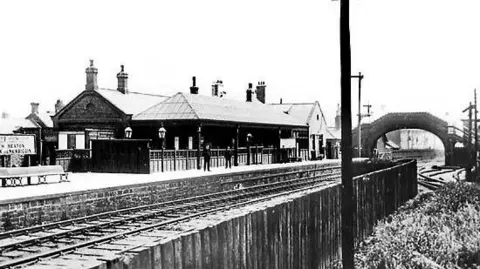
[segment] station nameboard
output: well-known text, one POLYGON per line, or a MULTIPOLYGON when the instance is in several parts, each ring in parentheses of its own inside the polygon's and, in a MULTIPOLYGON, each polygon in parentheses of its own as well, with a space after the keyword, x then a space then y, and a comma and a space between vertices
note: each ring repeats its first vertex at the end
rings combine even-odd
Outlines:
POLYGON ((21 155, 32 154, 36 154, 35 143, 35 135, 0 135, 0 155, 13 155, 17 154, 21 155))

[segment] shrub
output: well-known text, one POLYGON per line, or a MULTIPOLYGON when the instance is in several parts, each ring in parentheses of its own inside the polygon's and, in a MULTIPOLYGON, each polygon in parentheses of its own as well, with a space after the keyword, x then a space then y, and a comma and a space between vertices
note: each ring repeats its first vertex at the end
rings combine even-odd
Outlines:
POLYGON ((433 194, 423 194, 410 201, 389 218, 378 223, 373 235, 362 243, 356 250, 355 258, 356 268, 480 268, 480 191, 472 185, 467 183, 450 183, 433 194))

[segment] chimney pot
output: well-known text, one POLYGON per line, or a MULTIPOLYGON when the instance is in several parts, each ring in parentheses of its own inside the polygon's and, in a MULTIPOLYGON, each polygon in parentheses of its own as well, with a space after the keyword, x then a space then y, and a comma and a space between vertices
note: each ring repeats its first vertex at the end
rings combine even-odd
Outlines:
POLYGON ((190 93, 193 94, 198 94, 198 92, 199 88, 196 85, 196 78, 194 75, 192 78, 192 86, 190 88, 190 93))
POLYGON ((98 89, 97 78, 98 69, 95 67, 94 66, 94 61, 92 60, 90 60, 90 66, 86 68, 86 90, 94 90, 98 89))
POLYGON ((65 106, 62 100, 58 99, 55 105, 55 113, 57 113, 65 106))
POLYGON ((249 83, 248 85, 248 89, 246 91, 246 102, 252 102, 252 92, 253 94, 252 87, 252 83, 249 83))
POLYGON ((218 96, 222 89, 220 88, 223 88, 223 81, 218 79, 217 80, 213 82, 212 87, 212 95, 213 97, 218 96))
POLYGON ((265 104, 266 88, 265 82, 263 81, 259 81, 257 86, 256 87, 255 94, 256 92, 256 97, 260 102, 265 104))
POLYGON ((117 90, 124 94, 128 94, 128 74, 124 72, 124 65, 121 65, 121 71, 117 74, 118 84, 117 90))
POLYGON ((280 104, 284 103, 283 102, 282 98, 280 98, 280 104))
POLYGON ((31 113, 34 114, 38 114, 39 112, 38 107, 39 109, 39 103, 32 102, 31 105, 31 113))

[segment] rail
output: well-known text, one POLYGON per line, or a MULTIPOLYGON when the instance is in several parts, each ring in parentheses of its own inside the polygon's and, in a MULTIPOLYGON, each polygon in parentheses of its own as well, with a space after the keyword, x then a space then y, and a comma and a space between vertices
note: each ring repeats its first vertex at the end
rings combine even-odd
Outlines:
POLYGON ((293 192, 316 186, 324 185, 332 181, 339 181, 341 171, 337 168, 329 171, 331 173, 319 173, 307 170, 298 172, 303 176, 293 179, 279 180, 273 183, 263 184, 184 199, 144 206, 108 212, 87 217, 64 221, 28 228, 0 233, 0 268, 8 268, 31 263, 43 258, 50 257, 71 252, 84 247, 92 246, 99 243, 106 242, 132 234, 161 227, 198 216, 252 203, 293 192), (45 244, 49 244, 54 247, 45 251, 45 244), (192 209, 195 213, 189 213, 192 209))

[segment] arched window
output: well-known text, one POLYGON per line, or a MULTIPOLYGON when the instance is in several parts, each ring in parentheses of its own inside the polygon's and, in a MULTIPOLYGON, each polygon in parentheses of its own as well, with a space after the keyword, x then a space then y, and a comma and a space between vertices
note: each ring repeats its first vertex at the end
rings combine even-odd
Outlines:
POLYGON ((94 104, 90 102, 90 103, 87 104, 85 108, 87 109, 85 110, 92 110, 96 107, 95 106, 94 104))

